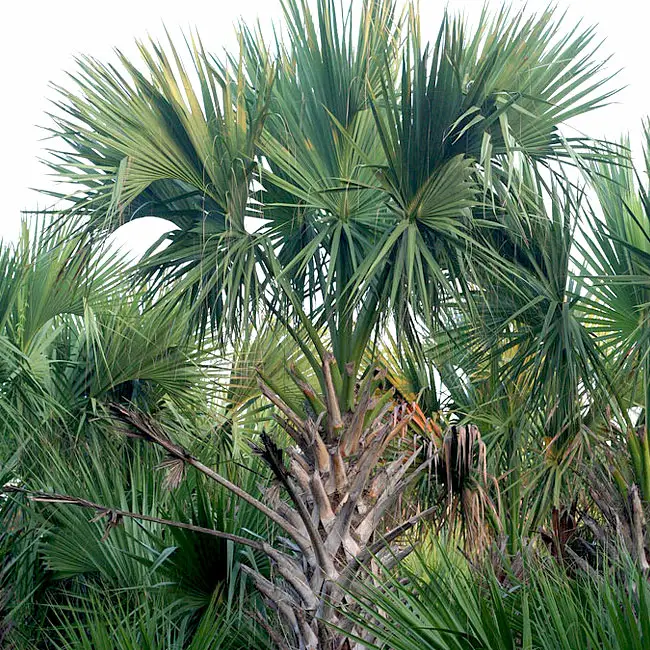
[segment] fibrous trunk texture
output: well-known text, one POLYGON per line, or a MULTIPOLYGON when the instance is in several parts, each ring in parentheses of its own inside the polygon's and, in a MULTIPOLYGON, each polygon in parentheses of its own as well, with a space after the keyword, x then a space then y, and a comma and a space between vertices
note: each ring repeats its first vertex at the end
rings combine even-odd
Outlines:
POLYGON ((276 421, 295 443, 283 449, 268 434, 262 434, 260 444, 254 448, 272 469, 277 482, 265 491, 260 501, 206 466, 171 440, 154 424, 140 414, 118 407, 120 417, 131 424, 131 433, 164 447, 171 458, 194 467, 256 507, 283 531, 273 547, 265 545, 273 566, 272 581, 250 568, 244 569, 268 604, 277 611, 301 650, 337 650, 348 647, 345 635, 335 630, 333 626, 347 627, 340 619, 339 608, 344 605, 359 571, 376 560, 379 565, 390 565, 410 551, 397 543, 398 538, 428 512, 420 512, 386 526, 388 513, 401 512, 395 506, 408 487, 430 464, 406 430, 416 411, 412 406, 394 398, 392 391, 383 388, 384 374, 379 370, 371 370, 357 383, 353 407, 342 413, 333 385, 331 371, 332 357, 327 355, 322 366, 323 391, 317 390, 294 374, 294 379, 311 405, 306 416, 300 416, 261 378, 261 391, 277 409, 276 421))

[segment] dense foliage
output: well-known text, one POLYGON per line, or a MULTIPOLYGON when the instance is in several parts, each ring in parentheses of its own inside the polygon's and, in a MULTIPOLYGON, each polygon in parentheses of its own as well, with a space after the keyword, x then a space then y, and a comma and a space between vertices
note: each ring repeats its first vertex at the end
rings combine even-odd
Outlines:
POLYGON ((650 445, 645 424, 650 402, 650 197, 646 170, 635 170, 627 142, 616 144, 569 136, 571 119, 605 104, 616 89, 599 59, 593 29, 568 31, 551 10, 537 16, 509 11, 484 12, 473 29, 448 14, 431 42, 425 41, 414 5, 399 14, 393 0, 365 0, 344 12, 333 0, 283 0, 283 20, 272 39, 241 24, 238 52, 215 58, 193 34, 185 50, 155 42, 139 44, 141 60, 107 63, 83 57, 53 110, 51 169, 72 191, 54 212, 26 223, 19 241, 0 250, 0 645, 15 649, 276 649, 644 649, 650 642, 650 531, 650 445), (170 232, 134 265, 113 252, 110 236, 121 224, 151 215, 168 220, 170 232))

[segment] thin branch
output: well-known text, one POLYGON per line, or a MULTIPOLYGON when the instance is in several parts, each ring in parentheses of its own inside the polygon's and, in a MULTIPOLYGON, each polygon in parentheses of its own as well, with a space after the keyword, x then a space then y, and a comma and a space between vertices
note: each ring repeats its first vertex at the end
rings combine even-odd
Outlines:
POLYGON ((17 486, 6 485, 1 488, 4 493, 19 493, 27 495, 29 499, 36 502, 66 504, 94 510, 101 516, 105 515, 128 518, 138 520, 147 521, 167 526, 184 529, 245 545, 258 551, 266 553, 265 544, 260 542, 236 535, 186 523, 123 510, 103 505, 81 498, 63 494, 59 494, 28 490, 17 486))
POLYGON ((313 594, 302 577, 302 570, 291 557, 276 549, 266 542, 261 542, 225 532, 181 522, 123 510, 92 502, 85 499, 68 495, 48 493, 40 491, 32 491, 16 486, 4 486, 2 491, 26 494, 30 500, 37 502, 66 504, 94 510, 99 514, 93 519, 96 521, 105 516, 109 517, 107 532, 122 518, 146 521, 208 535, 247 546, 266 555, 274 562, 279 572, 297 591, 308 609, 314 609, 316 605, 313 594))
POLYGON ((299 433, 305 430, 305 423, 273 390, 269 385, 260 378, 258 378, 258 385, 263 395, 279 409, 288 420, 290 420, 299 433))
POLYGON ((179 458, 227 489, 243 500, 250 504, 276 524, 292 537, 305 553, 309 554, 309 539, 304 537, 301 532, 277 513, 244 490, 202 463, 197 458, 156 430, 156 428, 138 414, 118 405, 113 405, 114 410, 120 414, 127 422, 131 424, 141 433, 140 437, 161 446, 171 455, 179 458))

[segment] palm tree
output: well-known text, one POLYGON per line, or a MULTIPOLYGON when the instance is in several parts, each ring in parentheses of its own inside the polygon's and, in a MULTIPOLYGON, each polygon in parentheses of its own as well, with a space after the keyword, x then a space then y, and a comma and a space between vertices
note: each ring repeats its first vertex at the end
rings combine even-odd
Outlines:
MULTIPOLYGON (((421 355, 424 341, 454 330, 460 319, 480 314, 491 283, 497 283, 523 302, 541 288, 547 301, 519 317, 539 322, 565 300, 563 278, 549 277, 556 263, 565 275, 570 226, 559 209, 540 227, 555 258, 536 264, 507 249, 510 232, 527 233, 530 205, 557 194, 529 181, 543 171, 561 183, 558 161, 606 158, 608 151, 581 138, 567 138, 558 129, 568 119, 602 105, 612 93, 603 88, 602 64, 591 57, 593 30, 562 35, 550 10, 533 19, 504 10, 492 19, 486 12, 470 35, 462 21, 446 15, 434 42, 424 44, 415 7, 398 17, 392 0, 367 0, 359 11, 341 12, 331 0, 319 0, 313 13, 304 2, 284 1, 285 34, 270 44, 246 25, 240 29, 240 52, 223 60, 207 55, 198 36, 189 40, 190 74, 174 45, 140 44, 141 68, 119 55, 120 68, 81 58, 73 92, 62 89, 53 133, 64 143, 52 166, 62 179, 76 184, 72 210, 64 214, 97 239, 126 221, 153 214, 173 223, 165 250, 152 249, 137 267, 146 284, 143 316, 164 323, 181 312, 187 335, 219 342, 226 353, 281 329, 292 342, 292 362, 281 379, 259 365, 259 389, 242 408, 256 416, 260 393, 273 407, 276 424, 261 434, 254 446, 278 483, 258 497, 209 467, 169 434, 163 419, 116 399, 116 420, 130 433, 166 450, 170 474, 180 476, 188 464, 262 513, 281 531, 276 544, 236 535, 229 539, 268 556, 274 567, 273 577, 245 567, 258 591, 276 608, 299 648, 342 648, 338 606, 345 601, 354 575, 378 555, 386 563, 411 551, 395 540, 432 511, 394 509, 400 498, 434 461, 410 435, 430 432, 432 424, 391 387, 381 360, 381 338, 393 330, 399 351, 407 345, 421 355)), ((458 426, 445 443, 447 468, 481 442, 474 425, 458 426)), ((68 496, 63 501, 97 509, 110 521, 139 514, 68 496)), ((551 355, 529 377, 549 380, 549 392, 556 394, 551 355)), ((566 340, 558 333, 557 356, 567 355, 566 340)), ((579 379, 571 376, 572 406, 576 404, 579 379)), ((525 368, 535 348, 523 350, 525 368)), ((557 429, 566 426, 565 413, 559 413, 557 429)), ((500 322, 501 331, 508 327, 512 314, 500 322)))
MULTIPOLYGON (((309 9, 291 0, 283 4, 288 38, 270 45, 243 25, 240 55, 223 62, 207 55, 196 37, 188 50, 199 88, 195 91, 180 55, 170 42, 168 54, 156 43, 140 46, 145 73, 121 56, 124 74, 95 60, 81 59, 76 91, 62 90, 54 134, 67 144, 53 167, 80 189, 72 197, 94 232, 115 230, 123 221, 151 214, 169 219, 177 227, 168 234, 169 247, 143 260, 141 270, 155 281, 154 290, 175 286, 174 299, 184 299, 199 333, 211 327, 224 338, 237 338, 247 323, 259 327, 265 317, 302 320, 325 330, 339 368, 351 363, 357 371, 373 333, 393 314, 402 335, 417 325, 433 325, 444 299, 475 279, 474 268, 485 263, 496 273, 499 259, 477 236, 485 221, 499 221, 498 205, 515 192, 512 181, 519 157, 543 165, 576 152, 593 153, 593 144, 559 135, 558 126, 568 118, 601 105, 612 93, 602 91, 601 64, 583 57, 592 44, 593 31, 573 32, 549 46, 558 29, 549 11, 536 19, 502 12, 492 20, 486 13, 469 37, 461 21, 446 16, 434 44, 422 44, 416 9, 397 21, 393 2, 365 2, 359 17, 337 11, 332 3, 320 0, 314 17, 309 9), (251 216, 265 221, 254 233, 246 222, 251 216)), ((339 370, 348 402, 355 378, 339 370)))

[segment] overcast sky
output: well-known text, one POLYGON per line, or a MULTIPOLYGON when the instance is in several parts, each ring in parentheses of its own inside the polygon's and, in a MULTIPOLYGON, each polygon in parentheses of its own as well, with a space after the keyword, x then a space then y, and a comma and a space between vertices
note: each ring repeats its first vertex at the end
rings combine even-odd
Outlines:
MULTIPOLYGON (((66 85, 65 72, 75 69, 73 57, 78 54, 87 54, 109 61, 114 47, 132 54, 134 39, 148 36, 163 37, 163 22, 176 36, 181 29, 197 28, 207 49, 216 53, 223 48, 232 49, 235 44, 234 25, 240 17, 247 21, 258 19, 267 31, 274 19, 279 19, 279 2, 274 0, 112 0, 107 3, 96 3, 85 0, 21 0, 4 5, 0 31, 0 70, 3 90, 0 105, 4 149, 0 161, 0 185, 4 205, 0 219, 0 237, 14 239, 17 233, 21 210, 42 207, 48 202, 28 188, 52 188, 44 166, 37 159, 44 154, 44 131, 38 127, 49 126, 46 111, 51 110, 49 102, 55 95, 49 87, 50 82, 66 85)), ((557 0, 558 10, 567 9, 565 21, 567 31, 581 18, 584 25, 598 25, 597 34, 605 41, 601 50, 603 56, 612 55, 611 71, 623 68, 615 83, 626 87, 611 105, 583 119, 577 126, 589 135, 617 139, 623 132, 630 132, 635 145, 640 148, 640 122, 650 111, 650 89, 648 70, 648 19, 650 12, 641 0, 623 0, 603 2, 599 0, 557 0)), ((435 36, 445 4, 453 11, 464 12, 470 21, 480 13, 484 0, 421 0, 422 30, 427 37, 435 36)), ((160 234, 149 224, 145 228, 131 224, 121 239, 134 250, 142 250, 160 234)), ((526 4, 529 11, 542 11, 549 3, 541 0, 529 0, 526 4)), ((525 3, 515 1, 511 3, 517 8, 525 3)), ((490 6, 499 7, 501 2, 492 2, 490 6)))

